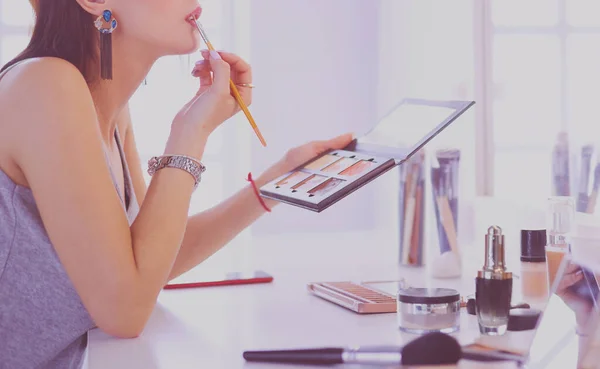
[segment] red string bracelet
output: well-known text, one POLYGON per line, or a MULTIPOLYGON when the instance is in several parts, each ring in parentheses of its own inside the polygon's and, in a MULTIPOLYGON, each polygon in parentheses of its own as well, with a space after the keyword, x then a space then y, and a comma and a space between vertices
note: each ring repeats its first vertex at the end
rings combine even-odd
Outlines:
POLYGON ((268 212, 271 212, 271 209, 268 208, 263 199, 260 195, 257 187, 252 177, 251 173, 248 173, 248 175, 247 182, 248 180, 251 184, 255 194, 263 208, 268 212))

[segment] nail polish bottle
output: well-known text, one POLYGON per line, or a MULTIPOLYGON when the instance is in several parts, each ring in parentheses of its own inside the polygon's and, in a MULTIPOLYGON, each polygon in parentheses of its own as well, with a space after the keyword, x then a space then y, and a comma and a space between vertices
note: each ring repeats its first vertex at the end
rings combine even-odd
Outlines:
POLYGON ((496 226, 490 226, 485 237, 485 259, 483 267, 478 273, 476 280, 476 311, 480 333, 487 335, 502 335, 506 332, 510 310, 513 284, 512 273, 507 271, 505 263, 505 253, 504 236, 500 227, 496 226))

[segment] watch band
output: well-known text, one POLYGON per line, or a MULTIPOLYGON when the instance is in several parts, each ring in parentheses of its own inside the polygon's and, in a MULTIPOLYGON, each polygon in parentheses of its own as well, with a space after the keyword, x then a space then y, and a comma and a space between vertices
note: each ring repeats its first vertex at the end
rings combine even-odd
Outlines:
POLYGON ((206 171, 206 167, 198 160, 188 156, 182 155, 164 155, 162 156, 156 156, 151 158, 148 163, 148 175, 153 176, 158 170, 169 167, 181 169, 191 174, 194 178, 195 182, 194 189, 197 188, 201 180, 202 173, 206 171))

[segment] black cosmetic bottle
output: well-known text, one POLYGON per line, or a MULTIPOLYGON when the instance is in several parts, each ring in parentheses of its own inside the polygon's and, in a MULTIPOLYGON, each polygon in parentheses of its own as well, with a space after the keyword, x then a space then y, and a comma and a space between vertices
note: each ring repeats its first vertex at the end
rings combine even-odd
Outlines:
POLYGON ((481 333, 487 335, 502 335, 506 332, 508 323, 511 301, 513 284, 512 273, 507 271, 505 263, 505 253, 504 236, 500 227, 496 226, 490 226, 485 237, 485 259, 483 267, 478 273, 476 280, 476 312, 481 333))

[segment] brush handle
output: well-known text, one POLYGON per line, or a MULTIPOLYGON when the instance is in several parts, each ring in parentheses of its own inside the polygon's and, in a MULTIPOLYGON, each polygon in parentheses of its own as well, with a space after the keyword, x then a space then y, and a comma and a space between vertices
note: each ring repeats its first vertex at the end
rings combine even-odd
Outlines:
MULTIPOLYGON (((247 106, 243 100, 234 82, 230 78, 230 88, 238 104, 248 120, 255 133, 259 139, 262 145, 266 147, 266 142, 259 129, 247 106)), ((200 24, 196 21, 195 23, 196 27, 208 49, 212 51, 216 51, 212 44, 209 40, 206 34, 200 24)))
POLYGON ((594 190, 591 195, 588 202, 587 213, 589 214, 593 214, 595 210, 598 192, 597 190, 594 190))
POLYGON ((247 351, 243 353, 244 359, 248 361, 260 362, 283 363, 305 364, 316 365, 324 365, 339 364, 343 363, 343 355, 344 349, 340 348, 321 348, 319 349, 280 350, 270 351, 247 351))
POLYGON ((266 142, 264 138, 258 128, 251 114, 243 100, 234 82, 230 79, 230 87, 233 94, 241 109, 244 113, 252 127, 255 133, 259 139, 262 145, 266 147, 266 142))
POLYGON ((458 254, 459 252, 457 241, 457 236, 456 227, 448 198, 444 196, 439 196, 437 199, 438 206, 440 214, 440 218, 443 228, 445 232, 452 251, 458 254))

